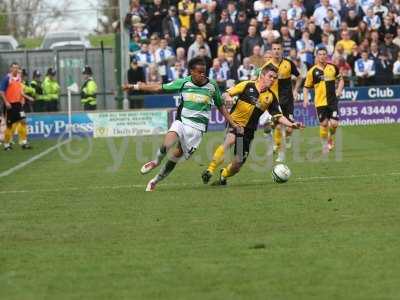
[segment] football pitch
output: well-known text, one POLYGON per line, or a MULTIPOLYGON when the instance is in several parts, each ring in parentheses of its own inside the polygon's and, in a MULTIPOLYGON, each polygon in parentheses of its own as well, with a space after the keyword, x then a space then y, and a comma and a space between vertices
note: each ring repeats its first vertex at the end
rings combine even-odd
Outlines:
POLYGON ((156 172, 143 176, 138 173, 141 165, 152 157, 162 137, 99 139, 76 138, 59 147, 56 140, 33 141, 34 150, 24 152, 17 147, 11 152, 0 152, 0 299, 283 299, 400 299, 400 125, 381 125, 377 126, 344 127, 338 132, 337 149, 325 157, 321 156, 317 128, 308 128, 295 136, 286 163, 293 173, 288 183, 274 184, 271 178, 272 157, 268 153, 266 138, 258 132, 251 155, 240 173, 229 179, 227 187, 203 185, 200 177, 216 145, 223 140, 223 132, 207 133, 199 149, 190 160, 178 165, 174 172, 151 193, 143 192, 147 182, 156 172))

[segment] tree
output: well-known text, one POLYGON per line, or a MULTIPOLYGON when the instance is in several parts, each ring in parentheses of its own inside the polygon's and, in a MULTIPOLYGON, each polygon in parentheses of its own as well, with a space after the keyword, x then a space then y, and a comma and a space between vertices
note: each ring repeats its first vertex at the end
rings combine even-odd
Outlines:
POLYGON ((96 3, 91 3, 92 7, 97 9, 99 8, 101 16, 97 19, 99 25, 96 31, 99 33, 110 33, 114 32, 114 30, 112 26, 113 22, 118 21, 119 19, 119 0, 95 0, 96 3))
MULTIPOLYGON (((7 21, 7 33, 19 38, 23 38, 45 34, 54 22, 61 22, 66 16, 67 10, 73 0, 66 0, 57 2, 48 0, 2 0, 4 14, 0 15, 5 17, 7 21)), ((1 19, 0 17, 0 30, 1 28, 1 19)))

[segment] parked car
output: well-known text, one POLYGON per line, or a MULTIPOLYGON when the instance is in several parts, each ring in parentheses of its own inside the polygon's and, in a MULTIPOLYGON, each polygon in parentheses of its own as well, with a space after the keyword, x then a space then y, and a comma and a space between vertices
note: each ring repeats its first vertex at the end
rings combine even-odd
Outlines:
POLYGON ((16 50, 18 47, 18 43, 16 39, 12 36, 10 35, 0 35, 0 51, 9 51, 16 50))
POLYGON ((71 48, 85 48, 90 48, 91 46, 89 40, 85 38, 81 32, 77 31, 61 31, 59 32, 52 32, 47 34, 44 38, 41 47, 43 49, 50 49, 71 48))

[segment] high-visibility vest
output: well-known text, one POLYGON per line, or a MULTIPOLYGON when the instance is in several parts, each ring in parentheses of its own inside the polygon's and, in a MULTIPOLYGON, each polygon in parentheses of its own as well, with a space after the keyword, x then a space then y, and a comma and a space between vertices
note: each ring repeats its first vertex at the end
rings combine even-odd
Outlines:
POLYGON ((53 80, 46 76, 42 84, 43 94, 43 100, 48 101, 57 101, 59 100, 60 92, 60 86, 56 80, 53 80))
POLYGON ((96 99, 97 89, 97 85, 93 78, 89 77, 84 83, 81 88, 81 103, 83 104, 96 105, 97 103, 96 99))

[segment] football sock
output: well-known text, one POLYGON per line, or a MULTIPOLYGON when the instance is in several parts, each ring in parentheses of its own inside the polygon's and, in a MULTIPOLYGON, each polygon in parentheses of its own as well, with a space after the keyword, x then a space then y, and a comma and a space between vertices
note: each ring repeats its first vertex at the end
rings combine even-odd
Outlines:
POLYGON ((281 127, 279 125, 276 129, 275 127, 274 134, 274 143, 277 147, 279 149, 281 145, 282 139, 281 127))
POLYGON ((321 142, 325 145, 327 141, 328 137, 328 128, 326 127, 320 126, 320 134, 321 142))
POLYGON ((172 161, 173 160, 168 160, 165 164, 161 169, 158 175, 156 176, 155 181, 158 182, 162 180, 168 176, 172 171, 175 167, 176 166, 176 162, 172 161))
POLYGON ((27 125, 24 121, 20 121, 19 123, 18 121, 17 129, 19 137, 19 144, 26 144, 27 142, 27 125))
POLYGON ((15 131, 17 124, 18 123, 14 123, 10 128, 8 125, 5 131, 4 138, 4 142, 6 145, 10 144, 11 141, 15 131))
POLYGON ((224 158, 224 147, 225 146, 221 145, 215 150, 212 160, 207 169, 210 173, 214 173, 217 167, 223 162, 224 158))
POLYGON ((223 168, 223 170, 221 174, 223 177, 227 178, 232 176, 236 174, 237 173, 232 167, 232 163, 231 163, 225 168, 223 168))
POLYGON ((338 128, 334 127, 330 127, 329 129, 330 137, 333 139, 336 132, 336 129, 338 128))
POLYGON ((162 160, 163 160, 167 153, 167 149, 163 144, 157 151, 156 155, 156 159, 155 159, 158 165, 162 160))

